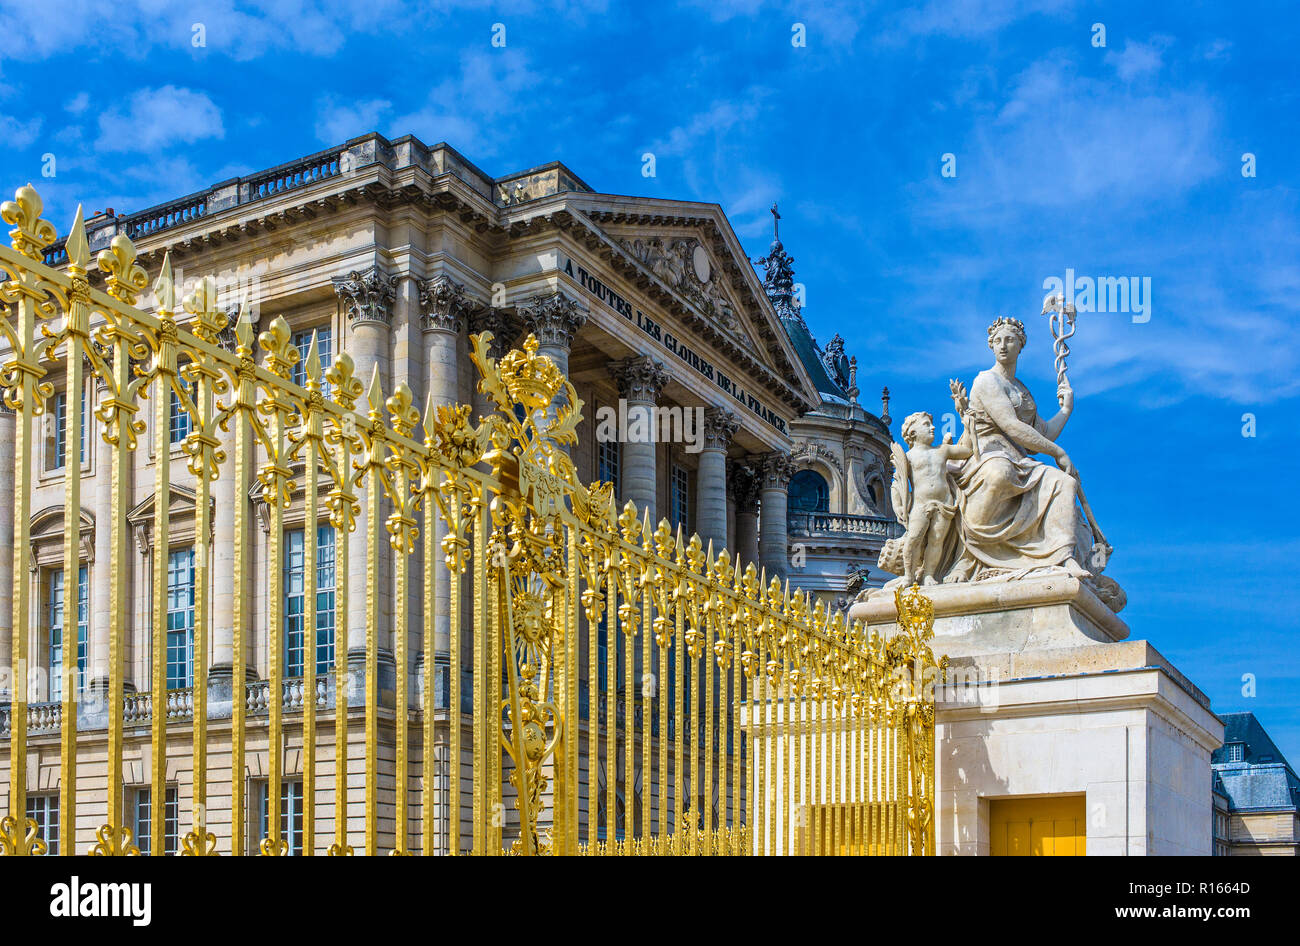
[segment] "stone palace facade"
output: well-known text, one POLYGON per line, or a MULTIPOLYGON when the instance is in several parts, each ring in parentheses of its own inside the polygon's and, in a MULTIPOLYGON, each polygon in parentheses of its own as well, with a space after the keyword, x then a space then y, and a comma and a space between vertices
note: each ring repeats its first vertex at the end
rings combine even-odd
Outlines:
MULTIPOLYGON (((383 391, 405 381, 420 404, 468 403, 487 411, 469 356, 468 334, 490 331, 496 357, 530 333, 571 378, 586 406, 573 456, 582 479, 613 481, 618 496, 710 543, 841 606, 861 585, 882 583, 875 563, 884 540, 898 533, 888 501, 888 400, 879 417, 859 405, 856 371, 837 336, 823 349, 810 334, 796 299, 792 260, 776 238, 758 273, 717 204, 600 194, 559 162, 494 179, 449 147, 373 135, 128 216, 104 212, 86 220, 92 254, 121 232, 136 242, 144 267, 154 273, 167 251, 184 292, 199 276, 214 275, 233 318, 244 295, 259 329, 283 315, 304 355, 314 333, 323 363, 345 348, 366 380, 377 366, 383 391), (603 434, 599 419, 653 406, 671 436, 648 440, 603 434)), ((110 486, 104 446, 95 432, 70 445, 63 424, 68 397, 81 397, 92 414, 102 393, 92 375, 81 392, 65 391, 53 375, 56 392, 39 431, 30 574, 14 575, 10 548, 0 549, 0 665, 9 666, 12 633, 27 633, 33 669, 31 814, 49 829, 51 780, 58 776, 57 664, 62 634, 76 632, 86 686, 93 689, 107 660, 110 583, 126 582, 133 604, 127 646, 128 691, 149 689, 154 557, 168 555, 168 709, 181 717, 192 670, 194 494, 181 445, 189 431, 187 414, 172 404, 169 457, 152 455, 153 429, 143 433, 128 486, 135 546, 128 572, 113 576, 108 569, 110 486), (63 574, 63 470, 78 459, 83 469, 82 566, 76 577, 63 574), (153 547, 154 472, 159 462, 172 464, 169 548, 153 547), (17 581, 31 582, 33 626, 11 628, 10 590, 17 581), (78 582, 78 614, 63 614, 63 587, 78 582)), ((263 575, 250 608, 258 618, 242 655, 232 650, 234 507, 248 501, 265 516, 259 490, 240 498, 226 476, 214 484, 212 709, 229 704, 232 664, 241 659, 248 669, 250 712, 265 710, 268 636, 284 634, 289 678, 311 657, 300 629, 267 627, 263 575)), ((353 595, 348 620, 334 614, 328 589, 341 568, 358 588, 367 568, 363 543, 353 543, 348 561, 334 561, 331 527, 304 537, 302 499, 288 513, 286 594, 301 597, 301 575, 291 573, 305 542, 316 541, 319 564, 317 663, 323 671, 341 648, 351 661, 364 650, 364 595, 353 595)), ((431 632, 434 658, 445 667, 450 628, 445 581, 433 615, 425 615, 416 583, 411 589, 413 676, 425 658, 423 633, 431 632)), ((91 803, 97 781, 88 762, 81 778, 87 797, 74 844, 84 850, 103 819, 91 803)), ((0 411, 0 495, 12 496, 14 417, 0 411)), ((379 647, 392 675, 392 600, 385 602, 379 647)), ((13 504, 0 504, 0 545, 12 546, 13 504)), ((186 823, 184 800, 168 798, 162 816, 186 823)), ((147 790, 128 799, 137 819, 149 817, 147 790)), ((254 560, 267 562, 267 534, 254 528, 254 560)), ((394 582, 391 553, 377 565, 384 582, 394 582)), ((57 243, 45 259, 60 266, 67 255, 57 243)), ((89 713, 83 727, 92 741, 96 723, 89 713)), ((146 762, 127 767, 141 783, 146 762)), ((291 616, 311 604, 285 602, 291 616)))

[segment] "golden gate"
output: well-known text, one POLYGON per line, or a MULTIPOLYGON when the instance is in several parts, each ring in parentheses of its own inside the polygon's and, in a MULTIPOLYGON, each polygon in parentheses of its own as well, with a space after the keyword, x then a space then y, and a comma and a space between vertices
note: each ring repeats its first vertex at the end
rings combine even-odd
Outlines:
MULTIPOLYGON (((268 800, 279 798, 288 775, 302 778, 302 853, 647 854, 932 854, 934 849, 934 677, 947 665, 930 651, 932 610, 916 589, 898 596, 901 632, 883 639, 731 557, 615 504, 613 484, 580 484, 568 452, 583 414, 575 389, 532 339, 497 362, 487 355, 490 333, 471 337, 473 358, 496 412, 473 420, 466 405, 417 410, 404 383, 385 398, 376 373, 365 387, 345 352, 324 372, 313 341, 299 386, 291 380, 300 356, 281 317, 256 336, 246 309, 237 320, 233 353, 217 344, 228 323, 208 277, 181 301, 166 258, 154 283, 154 312, 135 305, 149 281, 130 240, 119 234, 94 262, 105 289, 91 287, 92 263, 80 208, 66 243, 66 272, 44 265, 41 252, 57 238, 30 184, 0 207, 13 247, 0 246, 4 404, 15 413, 13 564, 16 577, 29 568, 36 425, 61 373, 66 391, 77 391, 89 371, 106 390, 92 418, 69 396, 65 441, 78 444, 85 426, 105 443, 112 492, 109 569, 121 576, 129 550, 127 474, 151 410, 155 456, 168 457, 168 405, 174 396, 191 421, 183 447, 195 483, 193 687, 168 691, 166 671, 167 555, 153 556, 148 692, 125 691, 129 590, 121 579, 111 583, 106 690, 93 693, 79 682, 76 633, 63 633, 61 701, 29 705, 31 587, 14 580, 11 659, 0 731, 7 730, 8 813, 0 827, 0 853, 41 854, 49 847, 26 801, 41 772, 57 781, 60 854, 139 854, 123 808, 129 769, 145 768, 154 805, 147 850, 165 851, 163 801, 174 785, 189 816, 183 854, 288 854, 293 827, 272 802, 258 831, 246 798, 250 772, 265 774, 268 800), (381 685, 380 626, 385 587, 377 570, 336 576, 336 642, 346 641, 349 596, 365 598, 365 653, 359 693, 341 656, 323 676, 309 656, 299 680, 284 675, 284 511, 302 501, 308 537, 324 522, 336 528, 336 562, 347 563, 349 542, 363 542, 371 564, 386 542, 395 553, 394 674, 388 689, 381 685), (207 673, 212 634, 212 484, 225 476, 235 481, 233 687, 228 716, 210 711, 207 673), (439 706, 430 658, 411 693, 411 634, 410 593, 421 592, 430 624, 439 579, 450 583, 450 691, 439 706), (266 585, 267 680, 248 680, 242 656, 253 632, 250 492, 259 487, 269 515, 266 585), (78 727, 79 703, 103 702, 103 725, 78 727)), ((64 498, 63 574, 79 574, 81 467, 68 462, 64 498)), ((157 462, 154 496, 155 547, 169 549, 170 462, 157 462)), ((316 545, 306 541, 304 601, 316 599, 316 545)), ((65 582, 63 614, 76 614, 78 581, 65 582)), ((304 608, 304 641, 316 641, 315 607, 304 608)))

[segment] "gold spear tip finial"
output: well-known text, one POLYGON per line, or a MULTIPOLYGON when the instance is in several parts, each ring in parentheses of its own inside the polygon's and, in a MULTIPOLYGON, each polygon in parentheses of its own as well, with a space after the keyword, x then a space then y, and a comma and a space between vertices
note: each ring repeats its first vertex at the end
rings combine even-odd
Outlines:
POLYGON ((371 409, 371 412, 377 415, 381 412, 384 404, 384 400, 380 383, 379 372, 379 367, 376 363, 373 367, 371 378, 367 391, 367 401, 371 409))
POLYGON ((70 266, 84 273, 88 268, 90 261, 89 247, 84 222, 83 207, 79 202, 65 246, 68 254, 70 266))
POLYGON ((158 308, 161 311, 171 312, 175 305, 175 290, 172 265, 170 259, 170 251, 165 254, 158 278, 153 285, 158 308))
POLYGON ((308 381, 319 384, 322 369, 318 347, 318 331, 313 330, 311 336, 305 367, 308 381))

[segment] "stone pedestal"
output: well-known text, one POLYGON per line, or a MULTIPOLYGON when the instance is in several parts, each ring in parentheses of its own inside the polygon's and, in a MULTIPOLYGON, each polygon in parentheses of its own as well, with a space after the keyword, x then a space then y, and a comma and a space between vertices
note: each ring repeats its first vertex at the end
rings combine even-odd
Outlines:
MULTIPOLYGON (((925 589, 935 606, 935 653, 950 655, 949 683, 936 689, 936 841, 939 854, 990 854, 994 813, 1000 800, 1076 799, 1085 820, 1087 855, 1210 855, 1213 846, 1210 753, 1222 743, 1223 724, 1211 711, 1208 698, 1145 640, 1128 641, 1129 627, 1100 601, 1087 585, 1063 575, 1019 581, 940 586, 925 589)), ((871 630, 887 634, 897 631, 892 593, 878 593, 849 612, 867 621, 871 630)))

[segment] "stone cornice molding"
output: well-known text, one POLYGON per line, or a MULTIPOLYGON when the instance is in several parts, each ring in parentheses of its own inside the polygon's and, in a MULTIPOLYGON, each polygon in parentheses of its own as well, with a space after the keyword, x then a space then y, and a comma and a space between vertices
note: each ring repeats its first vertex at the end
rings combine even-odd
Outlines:
POLYGON ((794 465, 789 454, 783 451, 774 451, 761 455, 759 463, 761 482, 761 486, 763 490, 779 489, 783 490, 787 488, 794 471, 794 465))
POLYGON ((734 413, 720 407, 713 407, 705 409, 703 426, 704 442, 704 449, 719 449, 725 451, 730 445, 735 434, 739 428, 739 423, 734 413))
POLYGON ((845 469, 840 458, 830 449, 820 443, 814 442, 796 442, 789 456, 792 462, 798 465, 810 465, 814 462, 820 461, 831 467, 843 476, 845 469))
POLYGON ((535 296, 519 307, 517 311, 530 332, 535 335, 541 346, 570 348, 575 334, 587 322, 588 312, 586 307, 562 293, 535 296))
POLYGON ((419 302, 422 328, 427 332, 437 332, 458 333, 462 323, 479 304, 466 294, 465 286, 442 274, 419 284, 419 302))
POLYGON ((620 396, 626 400, 653 403, 657 402, 663 388, 671 377, 665 368, 664 364, 646 355, 642 355, 610 363, 609 370, 617 384, 620 396))
POLYGON ((342 311, 348 322, 374 321, 391 327, 398 276, 386 274, 376 266, 362 271, 354 270, 343 276, 331 278, 342 311))

